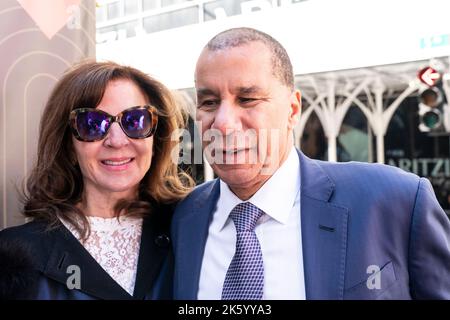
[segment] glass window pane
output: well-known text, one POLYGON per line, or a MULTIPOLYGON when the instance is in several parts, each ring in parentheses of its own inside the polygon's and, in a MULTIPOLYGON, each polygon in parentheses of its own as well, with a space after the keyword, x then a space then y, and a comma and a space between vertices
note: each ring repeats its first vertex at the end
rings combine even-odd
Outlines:
MULTIPOLYGON (((446 135, 432 134, 428 132, 422 132, 419 128, 420 121, 418 103, 417 97, 409 97, 403 101, 399 107, 395 112, 389 124, 385 139, 385 160, 386 164, 392 165, 426 178, 430 181, 432 185, 437 198, 443 209, 450 215, 450 136, 446 135)), ((387 105, 391 104, 394 99, 391 99, 387 105)))
POLYGON ((161 0, 162 6, 165 7, 163 6, 168 6, 181 3, 190 1, 188 0, 161 0))
POLYGON ((307 1, 309 0, 278 0, 278 4, 281 6, 284 5, 293 4, 301 2, 307 1))
POLYGON ((120 2, 115 2, 107 5, 107 14, 108 20, 109 20, 121 17, 120 16, 120 2))
POLYGON ((142 0, 143 2, 143 9, 144 11, 149 10, 156 9, 160 7, 159 2, 158 0, 142 0))
POLYGON ((125 9, 125 15, 127 15, 136 14, 138 11, 138 1, 140 0, 125 0, 125 6, 124 11, 125 9))
POLYGON ((337 157, 338 161, 359 161, 368 162, 369 158, 369 139, 373 139, 368 135, 367 120, 361 110, 356 106, 351 106, 348 111, 341 126, 340 132, 337 141, 337 157))
POLYGON ((323 160, 327 160, 327 140, 321 123, 317 115, 313 112, 308 119, 305 126, 301 140, 301 149, 304 154, 311 158, 316 159, 323 160))
POLYGON ((119 24, 103 28, 98 30, 98 34, 101 35, 97 38, 102 38, 101 34, 105 34, 110 33, 108 37, 109 40, 113 40, 109 37, 111 36, 111 32, 116 32, 115 40, 125 37, 127 38, 136 36, 136 29, 138 26, 138 19, 133 21, 119 24))
POLYGON ((198 7, 194 6, 179 10, 165 13, 158 15, 144 18, 144 29, 149 33, 183 26, 198 23, 198 7))
POLYGON ((96 8, 96 22, 99 23, 106 21, 107 17, 107 15, 106 6, 101 6, 96 8))
POLYGON ((237 15, 241 13, 241 3, 249 0, 218 0, 204 4, 204 21, 214 20, 223 15, 232 16, 237 15))

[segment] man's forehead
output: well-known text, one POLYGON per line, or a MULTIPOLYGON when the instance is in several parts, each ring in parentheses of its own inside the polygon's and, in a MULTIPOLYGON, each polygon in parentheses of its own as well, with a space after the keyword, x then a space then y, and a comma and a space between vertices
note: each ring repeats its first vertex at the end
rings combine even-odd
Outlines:
POLYGON ((270 58, 272 53, 269 47, 264 43, 260 41, 252 41, 244 43, 235 46, 228 46, 220 48, 215 49, 211 49, 207 47, 204 48, 199 56, 197 64, 201 63, 205 63, 211 62, 222 57, 225 58, 230 55, 235 54, 242 56, 244 58, 248 58, 256 56, 259 57, 270 58))
MULTIPOLYGON (((228 92, 239 95, 244 95, 257 94, 265 92, 264 88, 258 85, 249 85, 247 86, 237 85, 235 86, 227 89, 228 92)), ((200 87, 196 86, 196 90, 197 96, 218 95, 216 96, 220 95, 220 94, 222 90, 219 88, 215 88, 203 86, 200 87)))
POLYGON ((204 49, 197 63, 194 78, 197 95, 206 95, 213 94, 217 95, 221 92, 227 91, 236 94, 250 94, 259 92, 268 91, 265 89, 274 78, 270 57, 262 55, 260 51, 251 49, 247 50, 244 45, 239 45, 241 46, 215 50, 204 49), (267 59, 267 63, 260 59, 267 59))

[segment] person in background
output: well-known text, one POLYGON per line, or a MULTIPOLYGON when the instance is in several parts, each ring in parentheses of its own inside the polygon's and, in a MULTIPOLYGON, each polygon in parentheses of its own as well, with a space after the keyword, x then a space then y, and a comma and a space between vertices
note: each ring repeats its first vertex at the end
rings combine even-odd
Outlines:
POLYGON ((37 162, 26 184, 23 213, 32 222, 0 231, 0 296, 6 299, 170 299, 172 295, 172 271, 173 265, 169 229, 174 204, 188 193, 193 185, 192 179, 179 170, 171 155, 178 142, 170 139, 172 132, 184 125, 184 118, 167 88, 161 83, 136 69, 111 62, 88 62, 77 65, 67 72, 56 85, 42 114, 39 136, 37 162))

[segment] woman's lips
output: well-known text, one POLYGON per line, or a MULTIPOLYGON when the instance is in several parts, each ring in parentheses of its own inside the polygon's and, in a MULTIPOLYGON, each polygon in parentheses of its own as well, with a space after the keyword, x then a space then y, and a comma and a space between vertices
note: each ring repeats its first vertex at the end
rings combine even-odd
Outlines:
POLYGON ((129 166, 134 160, 134 158, 111 158, 113 159, 108 159, 102 160, 100 161, 103 167, 104 167, 109 170, 116 171, 121 171, 126 170, 129 166))

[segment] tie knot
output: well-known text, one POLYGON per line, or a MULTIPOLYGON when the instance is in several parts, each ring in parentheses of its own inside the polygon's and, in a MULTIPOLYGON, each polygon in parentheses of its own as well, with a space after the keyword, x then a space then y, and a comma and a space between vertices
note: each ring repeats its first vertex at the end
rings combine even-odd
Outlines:
POLYGON ((234 221, 237 233, 245 231, 253 231, 259 218, 263 215, 263 211, 251 203, 249 202, 243 202, 234 207, 230 214, 230 218, 234 221))

